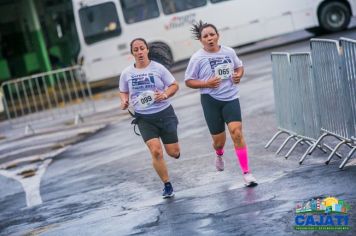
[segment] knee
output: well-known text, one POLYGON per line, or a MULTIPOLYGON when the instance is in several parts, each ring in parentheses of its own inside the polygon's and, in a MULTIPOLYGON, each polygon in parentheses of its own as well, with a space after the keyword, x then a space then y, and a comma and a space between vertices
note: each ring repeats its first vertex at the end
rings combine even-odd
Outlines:
POLYGON ((214 149, 223 149, 224 147, 225 146, 221 143, 214 143, 214 149))
POLYGON ((162 149, 156 148, 151 150, 152 158, 156 159, 158 160, 163 158, 163 154, 162 149))
POLYGON ((176 150, 171 151, 167 154, 170 156, 176 159, 179 159, 180 155, 180 150, 178 149, 176 150))
POLYGON ((213 143, 213 148, 216 149, 223 149, 224 147, 225 142, 223 141, 214 140, 213 143))
POLYGON ((170 156, 176 159, 179 159, 180 157, 180 152, 178 152, 180 151, 176 152, 172 155, 170 156))
POLYGON ((241 129, 236 128, 232 130, 232 136, 234 139, 234 140, 238 141, 242 139, 243 137, 243 135, 241 129))

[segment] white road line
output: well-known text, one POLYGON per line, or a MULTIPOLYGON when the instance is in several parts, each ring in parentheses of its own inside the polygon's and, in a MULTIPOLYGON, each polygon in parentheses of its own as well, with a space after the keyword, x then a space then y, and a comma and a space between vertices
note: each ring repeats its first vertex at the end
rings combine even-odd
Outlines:
POLYGON ((32 160, 38 160, 43 162, 40 164, 28 164, 19 168, 8 169, 8 170, 4 169, 0 169, 0 175, 10 178, 14 179, 20 182, 24 190, 26 197, 26 201, 27 207, 30 207, 42 204, 42 200, 40 192, 40 185, 41 179, 47 168, 52 161, 52 158, 67 150, 71 146, 67 146, 67 147, 47 153, 43 155, 39 155, 26 158, 22 158, 21 160, 16 160, 13 164, 19 164, 28 162, 32 160), (21 173, 25 171, 33 171, 35 172, 33 176, 25 177, 21 173))

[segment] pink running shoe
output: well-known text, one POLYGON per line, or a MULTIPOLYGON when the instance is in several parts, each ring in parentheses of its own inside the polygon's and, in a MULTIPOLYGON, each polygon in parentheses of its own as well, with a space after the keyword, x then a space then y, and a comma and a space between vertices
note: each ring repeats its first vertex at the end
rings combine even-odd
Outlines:
POLYGON ((224 161, 222 157, 222 156, 217 155, 215 159, 215 166, 217 171, 223 171, 224 169, 224 161))
POLYGON ((252 174, 250 173, 245 173, 243 176, 245 182, 245 186, 248 187, 253 187, 258 185, 256 180, 252 174))

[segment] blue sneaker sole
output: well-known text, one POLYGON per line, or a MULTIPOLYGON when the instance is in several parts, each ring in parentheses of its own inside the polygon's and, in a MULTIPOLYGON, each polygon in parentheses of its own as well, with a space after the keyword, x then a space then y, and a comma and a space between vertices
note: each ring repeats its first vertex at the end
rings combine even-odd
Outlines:
POLYGON ((164 200, 165 199, 174 197, 175 194, 173 193, 169 195, 162 196, 164 200))

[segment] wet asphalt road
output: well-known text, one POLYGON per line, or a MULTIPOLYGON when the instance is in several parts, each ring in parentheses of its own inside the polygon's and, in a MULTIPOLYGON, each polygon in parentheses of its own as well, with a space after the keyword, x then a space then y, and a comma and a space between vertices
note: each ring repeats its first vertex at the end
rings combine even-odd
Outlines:
MULTIPOLYGON (((225 149, 226 168, 224 172, 216 172, 214 166, 214 156, 209 135, 200 105, 198 91, 185 88, 183 84, 183 71, 174 72, 176 77, 180 82, 181 89, 172 102, 180 122, 179 133, 182 157, 177 160, 165 156, 176 195, 173 199, 165 200, 161 199, 162 184, 152 167, 148 151, 140 137, 134 135, 129 116, 124 112, 118 111, 118 99, 116 91, 107 92, 97 103, 100 113, 86 119, 87 126, 102 124, 106 126, 99 131, 72 142, 68 148, 53 159, 42 176, 40 188, 42 203, 31 207, 27 207, 25 194, 19 182, 0 174, 0 235, 182 235, 356 235, 356 162, 354 157, 344 171, 337 169, 341 161, 334 158, 330 165, 323 164, 328 156, 318 150, 299 167, 298 161, 306 147, 301 146, 296 149, 288 160, 274 154, 283 139, 277 139, 268 150, 263 149, 266 143, 276 131, 270 57, 270 51, 308 51, 308 40, 303 40, 296 43, 243 55, 246 73, 241 84, 241 102, 244 124, 244 131, 249 150, 251 168, 259 183, 256 188, 245 188, 233 149, 232 142, 228 139, 225 149), (343 232, 300 232, 293 229, 296 203, 321 195, 330 195, 346 201, 351 205, 350 218, 351 231, 343 232)), ((62 143, 67 139, 76 140, 73 134, 64 133, 64 124, 52 127, 51 134, 56 134, 57 140, 50 140, 47 135, 39 135, 27 142, 23 140, 3 141, 0 163, 22 157, 21 151, 6 158, 5 152, 20 146, 37 147, 34 152, 27 149, 26 153, 46 152, 51 149, 50 143, 62 143)), ((356 38, 356 29, 330 36, 336 38, 340 36, 356 38)), ((341 151, 346 154, 347 149, 341 151)), ((283 155, 288 149, 282 151, 283 155)))

